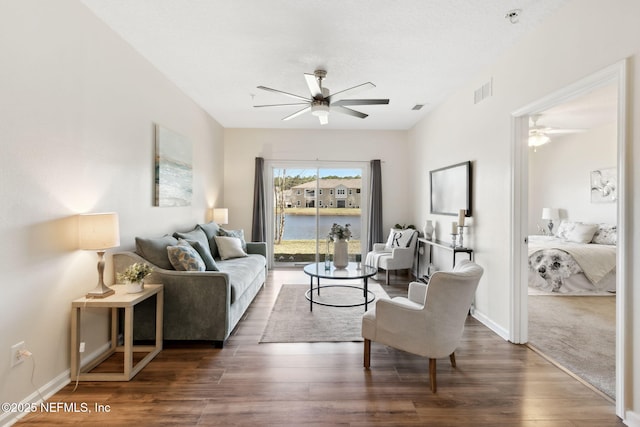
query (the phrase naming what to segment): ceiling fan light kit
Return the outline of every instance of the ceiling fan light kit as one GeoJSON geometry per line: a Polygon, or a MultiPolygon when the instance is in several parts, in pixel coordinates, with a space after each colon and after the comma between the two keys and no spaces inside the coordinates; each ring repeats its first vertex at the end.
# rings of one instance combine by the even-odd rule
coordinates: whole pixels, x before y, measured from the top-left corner
{"type": "Polygon", "coordinates": [[[308,112],[317,117],[322,125],[328,124],[330,112],[336,112],[364,119],[368,116],[367,114],[345,107],[347,105],[351,106],[356,105],[374,105],[389,104],[389,99],[343,99],[349,96],[367,89],[375,87],[374,83],[368,82],[331,94],[328,88],[324,87],[322,83],[327,74],[326,70],[317,70],[312,74],[305,73],[304,75],[311,97],[306,97],[263,86],[258,86],[258,89],[281,94],[304,102],[281,104],[259,105],[255,105],[256,108],[263,107],[305,105],[304,108],[283,118],[282,120],[289,120],[308,112]]]}

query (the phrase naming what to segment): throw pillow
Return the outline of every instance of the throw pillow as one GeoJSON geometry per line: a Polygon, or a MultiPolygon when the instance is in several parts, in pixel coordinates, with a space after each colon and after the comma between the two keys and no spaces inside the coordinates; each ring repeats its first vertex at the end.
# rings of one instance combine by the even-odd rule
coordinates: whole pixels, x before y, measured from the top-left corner
{"type": "Polygon", "coordinates": [[[215,258],[219,256],[216,242],[214,237],[217,236],[220,228],[218,224],[214,222],[203,224],[198,224],[198,228],[202,229],[207,237],[211,255],[215,258]]]}
{"type": "Polygon", "coordinates": [[[167,248],[169,246],[177,245],[177,239],[168,235],[158,238],[145,238],[137,237],[135,238],[136,246],[136,252],[152,264],[162,269],[174,270],[174,269],[168,257],[167,248]]]}
{"type": "Polygon", "coordinates": [[[242,248],[246,253],[247,247],[246,242],[244,236],[244,232],[242,229],[238,230],[227,230],[221,227],[219,230],[218,234],[219,236],[234,237],[239,238],[241,242],[242,248]]]}
{"type": "Polygon", "coordinates": [[[195,229],[189,232],[175,232],[173,236],[179,239],[183,239],[189,243],[198,253],[204,262],[207,271],[218,271],[218,269],[214,259],[211,253],[210,246],[205,232],[200,228],[196,227],[195,229]]]}
{"type": "Polygon", "coordinates": [[[576,224],[574,228],[568,233],[567,237],[567,241],[571,242],[582,243],[590,243],[597,229],[597,225],[593,224],[576,224]]]}
{"type": "Polygon", "coordinates": [[[412,240],[416,230],[410,229],[396,229],[392,228],[389,235],[385,246],[388,248],[407,248],[411,246],[412,240]]]}
{"type": "Polygon", "coordinates": [[[242,248],[242,244],[240,239],[236,237],[215,236],[216,243],[222,260],[241,257],[246,257],[247,255],[242,248]]]}
{"type": "Polygon", "coordinates": [[[617,226],[608,224],[598,224],[598,228],[593,236],[592,243],[596,244],[613,245],[617,245],[617,226]]]}
{"type": "Polygon", "coordinates": [[[188,242],[181,240],[178,245],[167,247],[168,258],[176,270],[181,271],[205,271],[205,266],[204,262],[197,252],[188,242]]]}

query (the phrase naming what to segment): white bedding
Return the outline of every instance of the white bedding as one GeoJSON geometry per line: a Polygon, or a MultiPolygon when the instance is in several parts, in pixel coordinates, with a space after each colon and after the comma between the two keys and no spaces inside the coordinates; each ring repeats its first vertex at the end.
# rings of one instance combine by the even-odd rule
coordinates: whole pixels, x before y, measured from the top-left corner
{"type": "Polygon", "coordinates": [[[560,293],[593,291],[598,292],[615,291],[616,245],[587,244],[567,242],[562,239],[551,236],[529,236],[528,252],[529,256],[529,286],[542,290],[560,293]],[[572,284],[576,280],[570,281],[568,278],[583,274],[588,280],[578,281],[586,285],[580,289],[576,289],[572,284]]]}

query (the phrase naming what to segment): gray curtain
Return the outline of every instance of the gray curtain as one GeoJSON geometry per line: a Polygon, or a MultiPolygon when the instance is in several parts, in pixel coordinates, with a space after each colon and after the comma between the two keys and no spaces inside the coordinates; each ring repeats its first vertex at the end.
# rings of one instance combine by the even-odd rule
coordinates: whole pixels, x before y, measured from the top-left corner
{"type": "Polygon", "coordinates": [[[254,191],[252,229],[251,240],[254,242],[266,242],[266,205],[264,175],[264,158],[256,157],[255,163],[254,191]]]}
{"type": "Polygon", "coordinates": [[[374,243],[382,243],[384,238],[382,226],[382,190],[381,167],[381,160],[373,160],[370,162],[371,168],[370,206],[369,214],[368,251],[371,251],[374,243]]]}

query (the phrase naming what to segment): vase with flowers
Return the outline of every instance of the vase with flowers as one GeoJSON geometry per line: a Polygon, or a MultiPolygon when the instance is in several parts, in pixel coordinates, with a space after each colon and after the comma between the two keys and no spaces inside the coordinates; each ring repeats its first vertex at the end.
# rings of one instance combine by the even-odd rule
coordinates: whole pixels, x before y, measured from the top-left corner
{"type": "Polygon", "coordinates": [[[328,235],[328,240],[334,243],[334,250],[333,263],[336,268],[344,268],[348,266],[348,241],[352,234],[349,228],[351,224],[345,224],[344,226],[334,223],[328,235]]]}
{"type": "Polygon", "coordinates": [[[152,273],[153,269],[151,266],[145,263],[134,263],[128,267],[121,273],[117,273],[117,277],[118,281],[124,282],[126,286],[125,290],[128,293],[135,293],[142,292],[144,288],[144,279],[152,273]]]}

